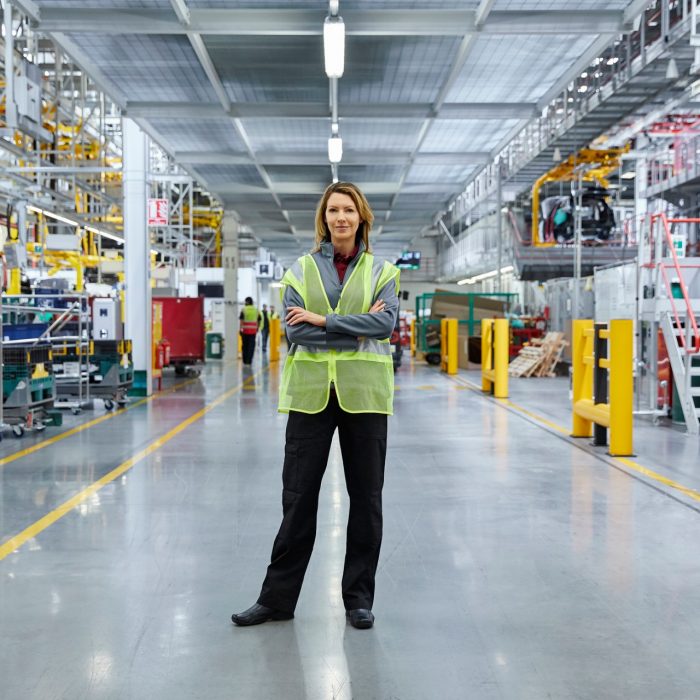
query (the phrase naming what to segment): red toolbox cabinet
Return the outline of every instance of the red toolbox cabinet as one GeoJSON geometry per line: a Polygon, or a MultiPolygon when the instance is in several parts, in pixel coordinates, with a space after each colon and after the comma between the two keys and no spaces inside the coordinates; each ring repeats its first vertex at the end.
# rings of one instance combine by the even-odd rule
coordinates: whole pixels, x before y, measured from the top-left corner
{"type": "Polygon", "coordinates": [[[189,365],[204,361],[205,355],[204,310],[204,297],[181,298],[153,296],[153,300],[162,304],[162,338],[168,341],[170,345],[170,364],[177,366],[189,365]]]}

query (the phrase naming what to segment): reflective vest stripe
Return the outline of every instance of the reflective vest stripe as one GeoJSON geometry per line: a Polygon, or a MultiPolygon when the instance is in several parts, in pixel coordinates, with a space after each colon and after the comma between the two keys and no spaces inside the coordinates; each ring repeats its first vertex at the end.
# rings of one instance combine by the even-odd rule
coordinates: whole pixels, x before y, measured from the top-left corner
{"type": "MultiPolygon", "coordinates": [[[[388,339],[362,339],[357,350],[338,350],[327,348],[297,346],[296,351],[287,356],[281,383],[279,411],[286,412],[291,410],[307,413],[318,413],[326,407],[330,394],[330,385],[334,385],[339,404],[344,411],[351,413],[378,413],[391,414],[393,410],[393,367],[388,339]]],[[[302,298],[306,309],[324,315],[334,312],[341,315],[367,313],[381,288],[393,279],[398,287],[398,269],[391,265],[377,261],[369,253],[363,253],[345,282],[336,308],[332,309],[315,259],[311,256],[303,256],[294,267],[299,276],[289,271],[282,283],[292,285],[302,298]]]]}
{"type": "Polygon", "coordinates": [[[243,310],[243,320],[241,323],[241,332],[245,335],[255,335],[258,329],[258,312],[257,308],[251,305],[246,305],[243,310]]]}

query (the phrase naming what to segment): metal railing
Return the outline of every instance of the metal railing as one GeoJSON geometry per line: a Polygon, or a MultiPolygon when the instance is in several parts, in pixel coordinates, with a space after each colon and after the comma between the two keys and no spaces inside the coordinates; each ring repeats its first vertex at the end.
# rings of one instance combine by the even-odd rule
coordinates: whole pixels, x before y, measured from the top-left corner
{"type": "Polygon", "coordinates": [[[656,266],[663,279],[671,305],[675,326],[678,331],[682,348],[688,354],[694,354],[700,352],[700,332],[683,274],[683,268],[697,268],[698,264],[683,264],[679,263],[672,236],[671,226],[675,224],[700,224],[700,218],[668,218],[665,213],[651,214],[650,220],[651,232],[651,244],[656,251],[655,243],[666,244],[670,251],[671,263],[665,263],[661,255],[657,255],[656,266]],[[676,301],[674,283],[681,293],[685,306],[685,314],[686,324],[690,324],[690,338],[686,339],[686,328],[683,327],[678,307],[676,301]],[[660,222],[665,238],[659,241],[654,234],[660,222]],[[668,276],[668,270],[674,270],[677,276],[673,283],[668,276]]]}

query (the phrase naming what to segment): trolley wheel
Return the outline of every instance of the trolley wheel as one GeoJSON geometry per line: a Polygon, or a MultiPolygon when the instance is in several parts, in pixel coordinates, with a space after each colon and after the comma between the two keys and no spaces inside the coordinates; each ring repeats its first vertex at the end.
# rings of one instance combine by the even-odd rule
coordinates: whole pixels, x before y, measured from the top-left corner
{"type": "Polygon", "coordinates": [[[177,376],[181,376],[185,375],[185,368],[179,365],[175,365],[175,373],[177,376]]]}
{"type": "Polygon", "coordinates": [[[104,406],[107,411],[109,411],[113,410],[115,405],[113,400],[109,399],[105,399],[104,402],[104,406]]]}
{"type": "Polygon", "coordinates": [[[15,437],[20,438],[24,435],[24,427],[21,425],[13,425],[12,427],[12,431],[15,437]]]}
{"type": "Polygon", "coordinates": [[[71,411],[74,416],[80,415],[82,413],[82,409],[78,407],[75,407],[71,408],[71,411]]]}
{"type": "Polygon", "coordinates": [[[425,357],[428,364],[435,365],[439,365],[441,361],[441,357],[439,353],[427,353],[425,357]]]}
{"type": "Polygon", "coordinates": [[[46,425],[44,423],[40,422],[36,422],[34,425],[34,429],[39,432],[41,432],[45,430],[46,429],[46,425]]]}
{"type": "Polygon", "coordinates": [[[187,376],[192,378],[199,377],[201,373],[200,370],[195,369],[191,368],[189,368],[185,371],[187,376]]]}
{"type": "Polygon", "coordinates": [[[127,404],[127,400],[125,399],[118,399],[117,402],[117,406],[120,408],[122,408],[126,406],[127,404]]]}

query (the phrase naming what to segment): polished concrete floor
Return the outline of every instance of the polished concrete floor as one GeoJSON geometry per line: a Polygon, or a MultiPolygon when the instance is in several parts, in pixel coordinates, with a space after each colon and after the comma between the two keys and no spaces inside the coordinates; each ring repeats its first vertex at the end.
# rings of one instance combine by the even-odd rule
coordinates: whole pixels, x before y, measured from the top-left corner
{"type": "Polygon", "coordinates": [[[274,412],[279,369],[262,367],[258,356],[253,372],[244,374],[239,364],[210,364],[201,378],[35,451],[11,456],[103,415],[101,404],[63,428],[0,443],[0,544],[20,535],[0,561],[0,699],[5,700],[273,699],[297,700],[608,699],[690,700],[700,697],[700,497],[677,486],[700,487],[698,442],[674,430],[640,424],[635,462],[616,461],[551,427],[568,425],[567,386],[563,380],[523,380],[512,383],[511,403],[496,402],[469,388],[478,376],[463,372],[455,381],[426,366],[406,364],[397,375],[396,415],[391,421],[385,492],[385,537],[378,575],[375,629],[362,632],[346,626],[340,592],[347,506],[338,447],[333,449],[321,499],[318,538],[295,620],[248,628],[232,627],[229,613],[248,607],[256,598],[281,513],[281,470],[285,417],[274,412]],[[41,521],[79,493],[54,522],[41,521]]]}

